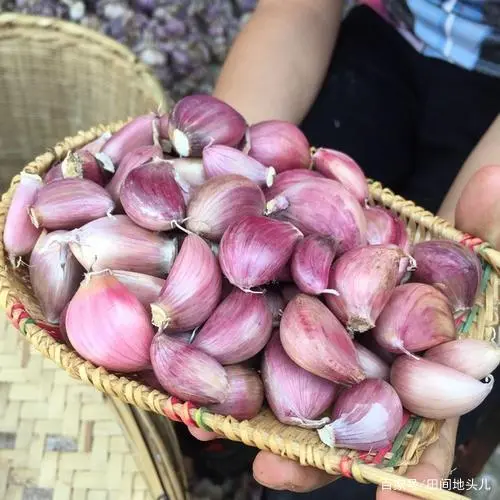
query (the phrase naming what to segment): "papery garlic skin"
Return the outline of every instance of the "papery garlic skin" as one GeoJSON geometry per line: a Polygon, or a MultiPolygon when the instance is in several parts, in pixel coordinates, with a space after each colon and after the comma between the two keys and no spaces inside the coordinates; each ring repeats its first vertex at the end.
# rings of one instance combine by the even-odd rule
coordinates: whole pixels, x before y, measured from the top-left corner
{"type": "Polygon", "coordinates": [[[126,154],[121,161],[119,167],[109,182],[106,186],[106,189],[118,207],[121,206],[120,197],[121,189],[129,173],[140,166],[150,162],[154,159],[159,160],[163,159],[163,152],[160,146],[156,145],[147,145],[135,149],[126,154]]]}
{"type": "Polygon", "coordinates": [[[100,271],[107,269],[115,269],[142,273],[159,277],[165,276],[170,270],[177,255],[178,247],[176,238],[163,236],[140,227],[135,224],[124,214],[111,217],[104,217],[91,222],[72,232],[70,242],[70,247],[73,253],[86,270],[100,271]]]}
{"type": "Polygon", "coordinates": [[[257,123],[253,125],[249,128],[250,145],[249,155],[257,160],[264,165],[269,166],[273,166],[277,172],[281,172],[294,169],[307,169],[311,163],[309,142],[301,130],[295,125],[289,122],[278,120],[270,120],[257,123]]]}
{"type": "Polygon", "coordinates": [[[318,432],[323,442],[330,446],[336,446],[363,451],[379,450],[391,445],[402,425],[403,409],[399,398],[395,390],[386,382],[380,379],[373,379],[364,381],[354,386],[346,389],[340,394],[335,403],[332,415],[333,422],[318,432]],[[333,433],[333,440],[329,439],[333,433]]]}
{"type": "Polygon", "coordinates": [[[111,138],[106,142],[101,151],[97,156],[101,161],[106,162],[105,157],[109,159],[116,169],[127,154],[142,146],[152,146],[154,143],[154,130],[158,125],[158,118],[155,114],[151,113],[150,114],[139,116],[135,118],[113,134],[111,138]]]}
{"type": "Polygon", "coordinates": [[[207,243],[199,236],[193,234],[186,237],[169,273],[159,297],[151,306],[154,325],[166,332],[180,332],[194,329],[206,321],[212,313],[221,299],[222,277],[218,262],[207,243]]]}
{"type": "Polygon", "coordinates": [[[99,185],[87,179],[69,178],[52,182],[43,186],[38,192],[35,200],[30,209],[30,217],[35,227],[41,227],[52,230],[59,229],[73,229],[94,220],[110,214],[114,210],[115,204],[105,189],[99,185]]]}
{"type": "Polygon", "coordinates": [[[353,196],[338,182],[333,180],[320,178],[312,178],[302,182],[294,184],[284,189],[266,204],[266,213],[274,218],[292,223],[305,235],[318,234],[336,239],[339,243],[338,250],[339,255],[349,250],[366,244],[366,221],[361,206],[353,196]]]}
{"type": "Polygon", "coordinates": [[[374,353],[361,344],[355,341],[354,344],[357,352],[359,363],[366,376],[367,379],[376,379],[389,380],[390,370],[389,365],[374,353]]]}
{"type": "Polygon", "coordinates": [[[198,349],[182,341],[165,334],[159,333],[155,335],[151,347],[151,361],[155,375],[162,386],[169,394],[184,400],[199,404],[210,404],[223,403],[229,395],[229,382],[225,370],[217,361],[198,349]]]}
{"type": "Polygon", "coordinates": [[[482,275],[481,262],[475,253],[467,247],[448,240],[437,240],[418,243],[414,246],[413,255],[417,261],[418,266],[412,276],[413,281],[431,284],[440,290],[450,300],[453,309],[456,313],[469,310],[473,305],[480,286],[482,275]]]}
{"type": "Polygon", "coordinates": [[[259,216],[247,216],[230,225],[222,237],[219,249],[219,260],[223,273],[232,284],[245,291],[257,286],[263,285],[277,278],[279,273],[289,259],[297,242],[302,238],[302,233],[291,224],[259,216]]]}
{"type": "Polygon", "coordinates": [[[185,192],[189,192],[201,186],[206,182],[207,178],[203,165],[203,162],[201,158],[172,158],[168,160],[172,166],[176,180],[185,192]]]}
{"type": "Polygon", "coordinates": [[[203,149],[208,146],[218,144],[234,147],[240,143],[244,136],[248,126],[243,116],[226,103],[210,95],[189,95],[177,102],[168,117],[168,137],[180,157],[197,157],[201,156],[203,149]]]}
{"type": "Polygon", "coordinates": [[[225,175],[210,179],[195,192],[190,201],[187,210],[186,228],[204,237],[217,241],[221,238],[227,228],[242,217],[252,215],[263,215],[265,207],[265,198],[259,186],[245,177],[238,175],[225,175]]]}
{"type": "Polygon", "coordinates": [[[256,371],[241,365],[232,365],[225,367],[226,374],[228,378],[229,386],[228,394],[223,403],[216,404],[208,407],[211,412],[222,415],[229,415],[238,420],[245,420],[253,418],[257,415],[262,407],[264,400],[264,388],[260,376],[256,371]]]}
{"type": "Polygon", "coordinates": [[[454,339],[456,335],[455,324],[448,300],[440,291],[430,285],[418,283],[409,283],[396,287],[378,319],[373,334],[380,345],[389,351],[397,353],[414,352],[419,352],[454,339]]]}
{"type": "Polygon", "coordinates": [[[126,178],[120,192],[120,201],[126,213],[137,225],[153,231],[166,231],[174,228],[183,221],[185,214],[185,204],[180,188],[167,168],[160,161],[145,164],[134,169],[126,178]]]}
{"type": "Polygon", "coordinates": [[[425,352],[424,359],[445,365],[479,380],[484,378],[493,373],[500,363],[500,349],[496,342],[469,338],[461,338],[434,347],[425,352]]]}
{"type": "Polygon", "coordinates": [[[266,167],[253,158],[234,148],[221,145],[207,146],[203,151],[203,165],[208,178],[231,174],[241,175],[246,177],[260,186],[272,186],[276,173],[274,167],[266,167]]]}
{"type": "Polygon", "coordinates": [[[279,331],[277,329],[273,334],[264,351],[261,370],[267,401],[277,419],[282,423],[307,428],[320,428],[331,420],[327,417],[320,417],[332,404],[338,392],[338,386],[331,382],[315,375],[297,365],[286,353],[280,341],[279,331]]]}
{"type": "Polygon", "coordinates": [[[164,279],[140,273],[118,270],[114,270],[113,273],[114,277],[128,288],[138,299],[143,305],[147,307],[159,297],[162,288],[164,284],[164,279]]]}
{"type": "Polygon", "coordinates": [[[369,196],[367,180],[360,166],[350,157],[342,152],[326,148],[319,148],[312,156],[314,168],[326,177],[338,181],[357,199],[360,204],[365,204],[369,196]]]}
{"type": "Polygon", "coordinates": [[[30,280],[34,293],[38,300],[45,318],[49,323],[58,324],[62,312],[77,290],[83,275],[83,268],[70,251],[67,240],[68,231],[55,231],[48,234],[45,229],[41,234],[33,250],[30,260],[30,280]]]}
{"type": "Polygon", "coordinates": [[[336,251],[338,244],[334,239],[315,234],[306,237],[297,243],[291,259],[291,273],[294,281],[302,292],[314,295],[319,295],[323,293],[329,293],[338,294],[335,290],[328,289],[329,274],[331,266],[335,257],[336,251]]]}
{"type": "Polygon", "coordinates": [[[403,250],[393,245],[373,245],[350,250],[337,259],[330,271],[329,288],[339,291],[339,296],[329,295],[325,296],[328,307],[332,310],[337,318],[352,331],[363,332],[374,327],[377,319],[388,301],[400,278],[400,267],[408,267],[410,260],[403,250]]]}
{"type": "Polygon", "coordinates": [[[13,195],[6,219],[3,236],[4,245],[9,257],[11,264],[15,266],[15,261],[16,257],[26,255],[30,253],[35,245],[42,229],[36,228],[32,223],[28,213],[28,209],[34,202],[39,191],[43,185],[41,177],[37,175],[21,171],[20,180],[13,195]]]}
{"type": "Polygon", "coordinates": [[[489,376],[485,384],[452,368],[421,358],[416,359],[402,355],[397,358],[392,365],[390,378],[391,384],[398,394],[405,408],[411,412],[427,418],[438,419],[454,418],[468,413],[481,404],[491,391],[493,387],[493,377],[489,376]]]}
{"type": "Polygon", "coordinates": [[[100,273],[91,273],[87,275],[69,304],[66,315],[66,329],[71,344],[80,355],[97,366],[101,366],[107,369],[122,372],[133,372],[145,369],[150,365],[149,352],[154,333],[146,310],[136,297],[108,271],[100,273]]]}
{"type": "Polygon", "coordinates": [[[298,294],[288,303],[284,310],[280,326],[280,336],[283,347],[288,355],[293,361],[304,369],[318,376],[336,383],[347,385],[358,383],[366,377],[361,369],[354,344],[344,327],[319,299],[303,294],[298,294]]]}
{"type": "Polygon", "coordinates": [[[225,300],[221,302],[198,332],[192,344],[218,360],[221,364],[226,365],[237,363],[248,360],[262,350],[271,336],[273,318],[264,295],[244,292],[238,289],[234,289],[225,300]]]}

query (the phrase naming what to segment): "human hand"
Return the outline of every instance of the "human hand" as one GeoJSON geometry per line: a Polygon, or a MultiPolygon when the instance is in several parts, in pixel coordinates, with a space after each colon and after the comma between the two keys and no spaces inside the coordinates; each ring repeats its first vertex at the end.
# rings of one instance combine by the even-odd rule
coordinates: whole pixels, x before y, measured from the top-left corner
{"type": "MultiPolygon", "coordinates": [[[[308,492],[326,485],[338,478],[318,469],[304,466],[285,458],[273,454],[269,452],[260,451],[253,462],[253,474],[256,480],[264,486],[275,490],[288,490],[296,492],[308,492]]],[[[441,429],[438,441],[427,448],[420,459],[419,464],[410,468],[405,476],[425,483],[431,480],[438,481],[447,477],[452,466],[458,422],[458,418],[446,420],[441,429]]],[[[414,497],[391,490],[384,490],[380,486],[377,491],[377,500],[410,500],[414,497]]],[[[197,428],[189,428],[192,435],[198,439],[206,441],[220,437],[218,434],[207,432],[197,428]]]]}

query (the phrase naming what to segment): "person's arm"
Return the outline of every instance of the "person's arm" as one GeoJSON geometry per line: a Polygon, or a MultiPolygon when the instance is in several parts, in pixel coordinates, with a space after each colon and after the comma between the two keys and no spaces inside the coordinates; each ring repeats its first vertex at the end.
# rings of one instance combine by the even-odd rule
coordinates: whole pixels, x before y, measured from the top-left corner
{"type": "Polygon", "coordinates": [[[236,108],[250,123],[271,119],[279,119],[299,123],[304,117],[311,106],[321,86],[329,64],[342,17],[343,0],[260,0],[254,14],[237,38],[230,51],[217,82],[214,95],[236,108]]]}
{"type": "Polygon", "coordinates": [[[455,207],[462,191],[470,178],[480,167],[495,164],[500,164],[500,114],[487,131],[471,153],[460,170],[445,198],[438,212],[439,216],[447,220],[453,224],[454,220],[455,207]]]}

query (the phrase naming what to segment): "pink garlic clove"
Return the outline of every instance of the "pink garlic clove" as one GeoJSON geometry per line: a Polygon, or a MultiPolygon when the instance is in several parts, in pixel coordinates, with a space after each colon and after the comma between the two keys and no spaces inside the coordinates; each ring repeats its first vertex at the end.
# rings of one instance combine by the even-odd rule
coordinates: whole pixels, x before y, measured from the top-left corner
{"type": "Polygon", "coordinates": [[[332,404],[338,392],[338,386],[328,380],[319,377],[302,368],[292,361],[285,351],[281,343],[279,333],[276,329],[264,351],[261,370],[267,401],[277,419],[282,423],[307,428],[318,428],[329,422],[329,418],[321,416],[332,404]]]}
{"type": "Polygon", "coordinates": [[[413,255],[418,264],[418,268],[413,274],[412,281],[430,284],[439,289],[449,300],[455,313],[469,310],[473,305],[481,283],[482,271],[480,260],[473,251],[455,242],[444,240],[420,242],[413,248],[413,255]]]}
{"type": "Polygon", "coordinates": [[[126,178],[120,192],[120,201],[126,213],[137,225],[153,231],[167,231],[181,224],[185,216],[185,205],[181,190],[171,173],[161,161],[148,163],[134,169],[126,178]]]}
{"type": "Polygon", "coordinates": [[[153,324],[166,332],[180,332],[193,329],[204,323],[210,316],[220,301],[222,277],[218,263],[209,246],[202,238],[193,234],[186,237],[175,261],[166,280],[158,300],[151,305],[153,324]]]}
{"type": "Polygon", "coordinates": [[[390,211],[382,207],[374,206],[370,206],[363,209],[367,223],[367,241],[369,245],[386,244],[393,244],[402,248],[405,252],[409,253],[411,249],[411,245],[409,241],[408,234],[404,222],[390,211]]]}
{"type": "Polygon", "coordinates": [[[399,356],[392,365],[390,378],[391,384],[398,394],[404,407],[411,412],[426,418],[437,419],[441,420],[461,416],[471,411],[482,403],[491,391],[493,387],[494,378],[490,375],[484,383],[449,367],[424,359],[405,356],[399,356]]]}
{"type": "Polygon", "coordinates": [[[264,165],[269,166],[273,166],[277,172],[296,169],[307,169],[311,163],[309,142],[300,129],[292,123],[278,120],[270,120],[257,123],[253,125],[249,128],[249,137],[250,149],[248,154],[264,165]]]}
{"type": "Polygon", "coordinates": [[[30,260],[30,280],[34,293],[38,300],[45,318],[49,323],[58,324],[62,312],[77,290],[83,275],[83,269],[69,249],[67,238],[68,231],[56,231],[49,233],[44,230],[41,234],[33,250],[30,260]]]}
{"type": "Polygon", "coordinates": [[[319,148],[312,156],[314,168],[326,177],[340,182],[361,204],[365,204],[369,195],[367,182],[364,173],[357,163],[352,158],[345,154],[335,150],[326,148],[319,148]]]}
{"type": "Polygon", "coordinates": [[[500,349],[495,342],[468,338],[462,338],[449,342],[443,343],[428,350],[423,357],[427,360],[432,361],[447,366],[479,380],[494,372],[500,363],[500,349]]]}
{"type": "Polygon", "coordinates": [[[145,369],[150,365],[149,351],[154,334],[147,311],[135,296],[108,271],[98,273],[91,273],[87,275],[69,304],[66,315],[66,329],[71,344],[80,355],[97,366],[101,366],[108,370],[123,372],[134,372],[145,369]]]}
{"type": "Polygon", "coordinates": [[[120,207],[120,192],[124,182],[130,172],[131,172],[136,168],[150,162],[154,159],[161,160],[163,157],[163,153],[161,147],[156,145],[149,145],[137,148],[126,154],[121,161],[119,167],[108,184],[106,185],[106,189],[116,204],[120,207]]]}
{"type": "Polygon", "coordinates": [[[77,151],[87,151],[94,155],[102,151],[102,149],[107,142],[112,136],[111,132],[107,131],[102,134],[96,139],[90,142],[77,151]]]}
{"type": "Polygon", "coordinates": [[[104,186],[106,179],[100,163],[90,151],[81,150],[76,152],[69,152],[60,165],[62,178],[84,178],[92,181],[101,186],[104,186]]]}
{"type": "Polygon", "coordinates": [[[329,310],[316,298],[303,294],[299,294],[290,301],[285,308],[280,325],[280,336],[284,349],[293,361],[303,368],[316,375],[334,382],[347,385],[358,383],[366,377],[360,366],[355,347],[352,340],[342,325],[329,310]]]}
{"type": "Polygon", "coordinates": [[[298,169],[296,170],[288,170],[279,174],[275,177],[273,185],[270,187],[265,188],[264,193],[266,197],[266,202],[281,194],[287,188],[312,179],[325,179],[322,175],[314,171],[306,169],[298,169]]]}
{"type": "MultiPolygon", "coordinates": [[[[43,179],[43,183],[47,184],[54,181],[64,179],[61,168],[62,161],[57,161],[59,162],[54,163],[48,171],[44,174],[43,179]]],[[[74,176],[77,177],[82,178],[83,176],[81,173],[77,175],[74,176]]]]}
{"type": "Polygon", "coordinates": [[[155,375],[162,386],[168,393],[185,401],[189,401],[198,404],[211,404],[222,403],[227,399],[230,389],[228,378],[225,370],[218,362],[205,353],[194,347],[163,333],[157,333],[154,338],[151,347],[151,361],[155,375]]]}
{"type": "Polygon", "coordinates": [[[335,255],[338,244],[334,239],[315,234],[306,237],[297,243],[291,259],[291,272],[294,281],[302,292],[312,295],[329,294],[339,294],[334,290],[328,289],[329,274],[335,255]]]}
{"type": "Polygon", "coordinates": [[[107,141],[100,152],[95,155],[106,166],[104,167],[112,172],[119,166],[126,155],[140,147],[147,146],[152,146],[154,143],[155,127],[158,128],[158,118],[154,113],[140,116],[135,118],[120,129],[107,141]]]}
{"type": "Polygon", "coordinates": [[[114,208],[114,203],[104,188],[89,180],[77,178],[69,178],[52,182],[43,186],[38,192],[35,200],[30,209],[30,216],[34,227],[42,227],[50,230],[61,229],[73,229],[94,220],[110,214],[114,208]]]}
{"type": "Polygon", "coordinates": [[[264,399],[264,391],[262,382],[260,376],[256,371],[241,365],[233,365],[225,367],[229,384],[229,388],[227,397],[224,402],[209,406],[208,408],[211,412],[222,415],[229,415],[238,420],[245,420],[253,418],[259,413],[262,407],[264,399]]]}
{"type": "Polygon", "coordinates": [[[229,226],[222,238],[219,250],[219,261],[224,274],[232,284],[245,291],[257,286],[263,285],[275,279],[292,254],[295,245],[302,237],[302,233],[291,224],[266,218],[261,216],[246,216],[229,226]]]}
{"type": "Polygon", "coordinates": [[[120,270],[114,270],[113,274],[118,281],[126,286],[138,299],[145,307],[149,307],[150,304],[157,300],[164,284],[164,279],[140,273],[120,270]]]}
{"type": "Polygon", "coordinates": [[[247,293],[235,288],[226,299],[220,303],[196,335],[193,345],[207,353],[224,365],[237,363],[248,360],[263,349],[271,335],[273,318],[264,295],[247,293]]]}
{"type": "Polygon", "coordinates": [[[381,346],[389,351],[397,353],[406,353],[419,352],[440,344],[454,339],[456,335],[455,324],[448,300],[444,295],[432,286],[418,283],[408,283],[395,288],[389,300],[378,318],[373,334],[376,340],[381,346]]]}
{"type": "Polygon", "coordinates": [[[226,175],[210,179],[195,192],[188,205],[186,227],[187,229],[207,238],[216,241],[220,240],[226,229],[233,223],[245,216],[254,215],[262,215],[265,207],[265,198],[259,186],[245,177],[238,175],[226,175]]]}
{"type": "Polygon", "coordinates": [[[111,217],[104,217],[91,222],[71,232],[70,245],[71,251],[87,271],[91,270],[98,271],[107,269],[137,272],[160,277],[164,276],[170,271],[178,250],[176,237],[166,237],[139,227],[135,224],[124,214],[111,217]]]}
{"type": "Polygon", "coordinates": [[[279,327],[280,322],[283,311],[285,306],[285,302],[282,294],[278,291],[268,289],[264,295],[265,298],[272,316],[272,325],[274,328],[279,327]]]}
{"type": "Polygon", "coordinates": [[[359,363],[366,376],[367,379],[380,379],[387,380],[389,379],[390,369],[388,365],[374,353],[358,342],[354,342],[358,357],[359,363]]]}
{"type": "Polygon", "coordinates": [[[8,254],[11,264],[15,267],[15,261],[17,257],[26,255],[30,253],[34,247],[42,230],[33,225],[29,216],[28,211],[29,207],[33,205],[39,191],[43,187],[42,179],[38,175],[21,172],[19,183],[15,189],[7,215],[5,223],[3,238],[5,248],[8,254]]]}
{"type": "Polygon", "coordinates": [[[336,260],[330,272],[329,287],[338,291],[340,296],[328,295],[324,296],[328,306],[341,321],[352,331],[363,332],[374,327],[377,319],[391,296],[393,290],[399,282],[401,267],[407,268],[410,260],[403,250],[396,246],[390,245],[373,245],[350,250],[336,260]]]}
{"type": "Polygon", "coordinates": [[[291,185],[266,203],[266,213],[274,218],[292,223],[305,235],[316,234],[334,238],[339,242],[338,254],[342,254],[350,249],[364,245],[366,241],[366,221],[361,207],[355,198],[339,183],[332,180],[319,178],[311,179],[291,185]]]}
{"type": "Polygon", "coordinates": [[[401,402],[395,390],[385,381],[378,379],[363,380],[357,385],[344,390],[337,399],[334,405],[332,417],[333,422],[317,432],[322,441],[329,446],[336,446],[363,451],[379,450],[391,445],[401,428],[403,413],[401,402]]]}
{"type": "MultiPolygon", "coordinates": [[[[247,127],[245,120],[239,113],[230,106],[222,101],[209,95],[192,95],[183,98],[176,104],[167,118],[162,118],[162,120],[168,119],[168,137],[180,157],[200,157],[205,147],[216,144],[220,144],[233,147],[237,146],[244,137],[247,127]]],[[[164,130],[165,126],[160,123],[160,130],[164,130]]]]}
{"type": "Polygon", "coordinates": [[[210,178],[230,174],[235,174],[244,176],[260,186],[272,186],[276,173],[273,167],[266,167],[256,160],[236,149],[227,146],[219,145],[206,147],[203,151],[203,164],[207,177],[210,178]]]}

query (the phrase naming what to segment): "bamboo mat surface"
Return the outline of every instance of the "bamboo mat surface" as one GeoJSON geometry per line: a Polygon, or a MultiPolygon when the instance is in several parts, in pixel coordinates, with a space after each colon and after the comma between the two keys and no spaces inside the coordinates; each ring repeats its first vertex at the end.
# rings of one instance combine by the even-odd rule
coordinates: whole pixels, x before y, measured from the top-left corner
{"type": "Polygon", "coordinates": [[[112,408],[102,395],[93,388],[73,379],[51,361],[45,359],[29,345],[2,314],[0,322],[0,500],[151,500],[147,487],[112,408]]]}

